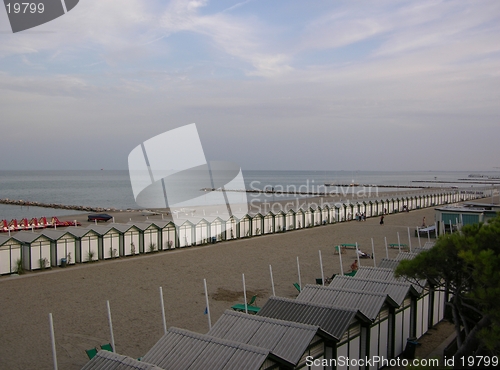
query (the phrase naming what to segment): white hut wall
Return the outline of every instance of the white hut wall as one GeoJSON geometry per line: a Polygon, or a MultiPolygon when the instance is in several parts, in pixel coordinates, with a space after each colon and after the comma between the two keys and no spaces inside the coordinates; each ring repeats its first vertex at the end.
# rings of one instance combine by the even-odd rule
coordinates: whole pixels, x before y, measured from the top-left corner
{"type": "Polygon", "coordinates": [[[236,220],[232,217],[226,222],[225,230],[226,228],[226,240],[230,240],[235,239],[238,237],[237,228],[237,224],[236,220]]]}
{"type": "Polygon", "coordinates": [[[240,236],[241,238],[245,237],[249,237],[251,232],[251,219],[247,218],[249,217],[244,217],[240,222],[240,236]]]}
{"type": "Polygon", "coordinates": [[[285,218],[283,214],[282,213],[278,213],[274,218],[275,226],[275,231],[277,231],[278,232],[283,230],[285,226],[285,218]]]}
{"type": "Polygon", "coordinates": [[[219,241],[223,240],[224,236],[223,234],[224,230],[223,224],[222,224],[221,220],[217,219],[218,220],[213,221],[210,226],[210,236],[211,238],[215,237],[217,241],[219,241]]]}
{"type": "Polygon", "coordinates": [[[76,262],[87,262],[93,260],[97,260],[98,256],[99,246],[99,237],[95,234],[87,235],[81,238],[80,243],[81,260],[76,262]]]}
{"type": "Polygon", "coordinates": [[[407,338],[410,337],[411,323],[411,301],[412,301],[411,297],[406,297],[403,303],[400,307],[396,309],[395,316],[395,327],[394,334],[395,332],[394,345],[394,352],[395,356],[400,355],[403,351],[405,347],[407,338]]]}
{"type": "Polygon", "coordinates": [[[295,224],[295,228],[298,229],[303,228],[304,226],[305,219],[304,214],[302,210],[298,210],[295,215],[295,219],[296,223],[295,224]]]}
{"type": "Polygon", "coordinates": [[[52,242],[52,251],[51,249],[52,257],[52,266],[61,266],[61,259],[65,258],[67,264],[75,264],[76,246],[76,239],[69,237],[64,237],[59,239],[52,242]]]}
{"type": "Polygon", "coordinates": [[[187,224],[189,225],[181,225],[179,229],[179,238],[180,246],[181,248],[191,246],[192,244],[192,228],[191,224],[187,224]]]}
{"type": "Polygon", "coordinates": [[[255,215],[253,219],[252,220],[252,235],[261,235],[262,233],[262,229],[263,225],[262,218],[260,215],[255,215]]]}
{"type": "Polygon", "coordinates": [[[264,221],[263,232],[265,234],[274,233],[274,215],[270,214],[269,214],[264,217],[264,221]]]}
{"type": "Polygon", "coordinates": [[[286,226],[288,230],[292,230],[295,229],[295,214],[292,212],[288,212],[286,215],[286,226]]]}
{"type": "Polygon", "coordinates": [[[17,261],[22,258],[21,251],[21,245],[18,243],[11,240],[11,241],[1,246],[0,247],[0,275],[6,274],[17,273],[17,261]]]}
{"type": "Polygon", "coordinates": [[[195,241],[197,245],[207,244],[208,242],[208,233],[209,235],[208,228],[208,223],[204,222],[205,221],[200,221],[195,227],[195,241]]]}
{"type": "Polygon", "coordinates": [[[143,249],[142,253],[150,253],[150,252],[158,250],[159,240],[159,236],[158,229],[155,227],[150,227],[143,231],[143,249]]]}
{"type": "Polygon", "coordinates": [[[117,257],[119,252],[119,233],[113,230],[111,230],[102,236],[102,249],[100,252],[99,259],[107,259],[117,257]]]}
{"type": "MultiPolygon", "coordinates": [[[[170,249],[174,249],[176,246],[176,230],[175,226],[171,225],[169,225],[162,229],[162,238],[163,250],[170,249]]],[[[207,229],[207,235],[208,233],[208,223],[206,227],[207,229]]],[[[208,234],[207,237],[208,239],[208,234]]]]}
{"type": "Polygon", "coordinates": [[[136,229],[130,229],[123,234],[123,244],[122,249],[120,252],[120,256],[127,256],[137,254],[139,254],[140,236],[140,231],[136,229]]]}
{"type": "Polygon", "coordinates": [[[322,223],[325,224],[332,222],[330,220],[329,208],[327,207],[323,207],[325,208],[321,209],[322,219],[322,223]]]}
{"type": "Polygon", "coordinates": [[[42,268],[46,268],[51,266],[51,246],[50,240],[44,238],[40,238],[35,241],[31,243],[23,245],[23,260],[26,256],[26,258],[23,264],[25,270],[36,270],[42,268]]]}

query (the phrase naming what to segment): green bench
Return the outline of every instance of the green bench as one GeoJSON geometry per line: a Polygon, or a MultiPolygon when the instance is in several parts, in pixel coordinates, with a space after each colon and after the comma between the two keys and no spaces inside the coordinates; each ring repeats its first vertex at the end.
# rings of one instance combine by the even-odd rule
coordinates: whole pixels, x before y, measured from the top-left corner
{"type": "Polygon", "coordinates": [[[360,245],[358,244],[346,243],[339,245],[343,248],[348,249],[356,249],[356,247],[360,248],[360,245]]]}
{"type": "Polygon", "coordinates": [[[400,243],[402,244],[396,243],[390,243],[389,246],[391,248],[399,248],[399,246],[402,248],[408,248],[408,245],[406,244],[400,243]]]}

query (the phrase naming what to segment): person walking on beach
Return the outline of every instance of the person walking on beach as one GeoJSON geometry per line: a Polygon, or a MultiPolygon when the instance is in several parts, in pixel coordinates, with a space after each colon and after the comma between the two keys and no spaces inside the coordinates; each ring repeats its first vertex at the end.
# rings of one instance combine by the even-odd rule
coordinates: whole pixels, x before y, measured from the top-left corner
{"type": "Polygon", "coordinates": [[[384,223],[384,215],[381,215],[380,221],[380,225],[383,225],[384,223]]]}

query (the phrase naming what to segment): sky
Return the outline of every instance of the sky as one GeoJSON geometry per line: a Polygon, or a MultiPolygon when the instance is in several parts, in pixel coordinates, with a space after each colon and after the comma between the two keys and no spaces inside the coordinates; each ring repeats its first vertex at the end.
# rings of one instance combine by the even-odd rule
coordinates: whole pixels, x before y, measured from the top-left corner
{"type": "Polygon", "coordinates": [[[500,159],[500,2],[496,0],[450,1],[427,0],[411,1],[391,0],[369,1],[283,0],[211,1],[119,0],[81,0],[75,8],[63,16],[41,26],[13,34],[4,8],[0,7],[0,170],[73,169],[127,169],[127,158],[132,149],[149,138],[187,124],[196,123],[207,160],[229,160],[248,170],[365,170],[383,171],[434,170],[495,171],[500,159]]]}

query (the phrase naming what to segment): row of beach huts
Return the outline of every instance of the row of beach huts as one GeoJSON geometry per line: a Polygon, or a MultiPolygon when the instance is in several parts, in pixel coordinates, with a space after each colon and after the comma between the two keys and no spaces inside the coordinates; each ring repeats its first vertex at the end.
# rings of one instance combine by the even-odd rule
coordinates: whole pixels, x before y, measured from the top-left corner
{"type": "Polygon", "coordinates": [[[328,286],[321,284],[303,286],[295,299],[271,296],[255,315],[227,310],[205,335],[174,327],[168,329],[153,347],[139,360],[113,352],[99,351],[81,370],[115,369],[119,364],[123,370],[134,369],[232,370],[309,369],[330,369],[369,370],[392,366],[405,366],[410,363],[417,340],[445,317],[445,303],[449,298],[442,284],[438,281],[418,280],[407,280],[394,277],[394,270],[401,260],[414,258],[419,253],[432,247],[434,242],[427,242],[424,246],[414,249],[413,253],[401,252],[393,259],[384,259],[375,267],[360,267],[354,276],[336,275],[328,286]]]}
{"type": "Polygon", "coordinates": [[[35,229],[0,235],[0,275],[11,274],[23,271],[31,271],[54,267],[136,255],[248,237],[295,230],[351,220],[356,213],[372,217],[380,215],[450,203],[482,197],[482,194],[472,193],[465,194],[454,191],[431,194],[385,199],[363,202],[341,204],[333,206],[326,204],[321,207],[283,211],[275,213],[270,212],[266,214],[246,215],[240,219],[233,217],[227,220],[216,218],[211,221],[201,219],[195,224],[187,220],[180,225],[171,221],[153,220],[146,222],[130,222],[126,224],[114,223],[106,225],[92,224],[86,227],[71,226],[54,229],[35,229]]]}

